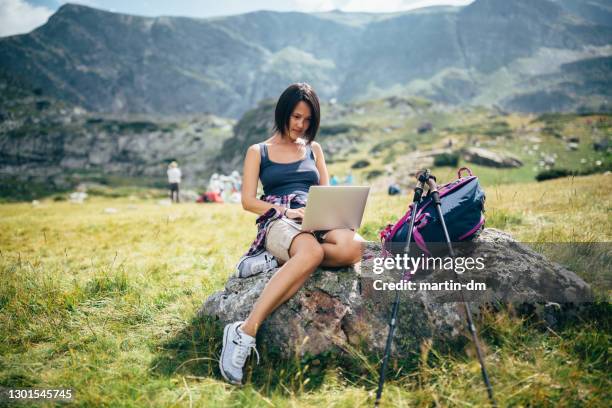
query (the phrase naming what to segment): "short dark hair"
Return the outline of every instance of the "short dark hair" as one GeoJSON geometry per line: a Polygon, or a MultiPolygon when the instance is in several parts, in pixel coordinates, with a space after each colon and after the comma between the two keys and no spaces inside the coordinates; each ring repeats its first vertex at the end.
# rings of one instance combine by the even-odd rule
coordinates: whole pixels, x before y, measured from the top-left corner
{"type": "Polygon", "coordinates": [[[304,135],[308,144],[314,140],[319,128],[320,120],[320,106],[318,97],[313,88],[308,83],[296,83],[289,86],[280,96],[276,105],[275,112],[274,131],[278,131],[284,137],[288,129],[291,116],[297,104],[302,100],[309,105],[311,112],[310,124],[304,135]]]}

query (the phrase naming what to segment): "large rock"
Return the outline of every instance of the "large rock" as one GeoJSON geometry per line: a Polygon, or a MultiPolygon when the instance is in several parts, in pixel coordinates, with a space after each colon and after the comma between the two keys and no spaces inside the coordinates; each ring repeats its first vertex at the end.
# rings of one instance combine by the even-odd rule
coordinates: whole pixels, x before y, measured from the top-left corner
{"type": "MultiPolygon", "coordinates": [[[[315,355],[334,348],[348,350],[354,347],[361,347],[371,352],[380,352],[384,349],[391,306],[396,292],[374,290],[372,284],[374,280],[396,281],[393,276],[372,274],[373,260],[381,255],[379,246],[369,242],[364,250],[364,261],[355,267],[333,270],[320,268],[290,300],[276,310],[264,323],[258,334],[258,343],[278,348],[285,356],[308,353],[315,355]]],[[[478,245],[478,256],[486,257],[486,270],[469,276],[475,281],[486,282],[491,288],[479,294],[470,293],[473,313],[479,313],[476,305],[506,303],[518,305],[542,305],[540,309],[546,312],[551,304],[575,304],[593,298],[589,286],[578,276],[512,239],[509,235],[494,229],[485,229],[475,241],[478,245]]],[[[448,296],[448,292],[429,292],[402,292],[400,316],[393,346],[397,356],[405,355],[416,349],[422,340],[433,337],[451,341],[463,338],[465,323],[462,305],[448,296]]],[[[246,318],[265,285],[274,272],[270,272],[245,279],[230,278],[224,289],[210,296],[199,311],[200,316],[209,316],[220,320],[222,324],[246,318]]],[[[417,274],[411,279],[416,283],[432,279],[433,274],[417,274]]]]}
{"type": "Polygon", "coordinates": [[[485,166],[500,168],[515,168],[520,167],[524,164],[516,157],[507,153],[500,153],[481,148],[473,147],[465,149],[463,153],[464,159],[468,162],[485,166]]]}
{"type": "Polygon", "coordinates": [[[412,189],[414,186],[416,174],[424,169],[434,166],[435,157],[446,154],[452,154],[453,150],[449,148],[436,148],[438,149],[422,150],[416,150],[407,154],[402,156],[399,161],[402,165],[397,171],[396,179],[403,181],[404,186],[408,189],[412,189]]]}

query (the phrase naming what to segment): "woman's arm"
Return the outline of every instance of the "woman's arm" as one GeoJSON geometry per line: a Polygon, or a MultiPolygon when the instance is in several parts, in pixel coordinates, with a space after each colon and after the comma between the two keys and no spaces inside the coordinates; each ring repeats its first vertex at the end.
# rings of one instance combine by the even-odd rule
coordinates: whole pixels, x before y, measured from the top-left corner
{"type": "Polygon", "coordinates": [[[247,151],[244,162],[243,173],[243,181],[241,191],[241,202],[244,209],[259,215],[266,213],[270,208],[275,208],[283,213],[284,209],[282,206],[276,206],[256,198],[259,177],[260,159],[261,161],[259,146],[257,145],[251,145],[247,151]]]}
{"type": "Polygon", "coordinates": [[[319,172],[320,178],[319,186],[320,185],[324,186],[329,185],[329,174],[326,165],[324,156],[323,151],[320,145],[316,142],[312,142],[312,149],[315,156],[316,162],[316,166],[319,172]]]}

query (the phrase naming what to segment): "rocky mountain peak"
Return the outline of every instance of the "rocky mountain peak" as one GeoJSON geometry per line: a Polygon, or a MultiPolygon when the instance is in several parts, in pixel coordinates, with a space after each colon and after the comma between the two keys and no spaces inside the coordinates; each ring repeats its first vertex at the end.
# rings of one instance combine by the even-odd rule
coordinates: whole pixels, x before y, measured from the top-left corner
{"type": "MultiPolygon", "coordinates": [[[[42,88],[50,95],[98,112],[123,113],[185,113],[210,112],[220,116],[237,118],[264,98],[275,98],[290,82],[309,81],[325,101],[334,98],[341,102],[384,96],[394,93],[414,94],[445,103],[462,104],[475,102],[486,105],[501,104],[512,95],[502,94],[494,100],[484,100],[478,96],[490,94],[489,79],[521,59],[532,58],[542,49],[556,49],[565,63],[580,59],[579,52],[589,46],[603,49],[587,57],[606,56],[604,48],[612,42],[612,29],[583,19],[587,12],[576,4],[543,0],[478,0],[462,8],[443,7],[381,16],[364,13],[287,13],[264,11],[211,19],[172,17],[150,18],[113,13],[75,4],[64,4],[45,25],[29,34],[0,39],[0,69],[11,75],[19,75],[33,87],[42,88]],[[576,54],[570,61],[563,54],[568,50],[576,54]],[[420,81],[418,86],[411,86],[412,81],[420,81]]],[[[530,75],[528,69],[517,76],[530,75]]]]}

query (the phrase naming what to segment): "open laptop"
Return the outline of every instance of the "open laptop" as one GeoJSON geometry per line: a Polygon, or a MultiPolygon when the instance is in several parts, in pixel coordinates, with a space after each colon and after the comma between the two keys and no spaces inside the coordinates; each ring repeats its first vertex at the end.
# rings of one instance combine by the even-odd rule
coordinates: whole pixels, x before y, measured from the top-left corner
{"type": "Polygon", "coordinates": [[[308,197],[303,220],[301,224],[290,219],[284,218],[282,219],[299,229],[306,231],[319,231],[345,228],[350,229],[356,229],[360,227],[368,196],[370,187],[354,186],[311,186],[308,193],[308,197]]]}

